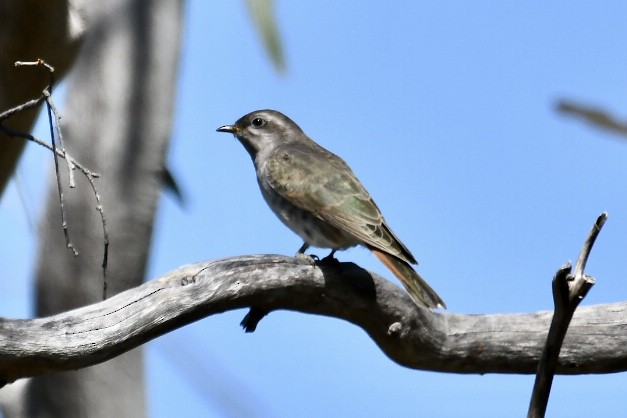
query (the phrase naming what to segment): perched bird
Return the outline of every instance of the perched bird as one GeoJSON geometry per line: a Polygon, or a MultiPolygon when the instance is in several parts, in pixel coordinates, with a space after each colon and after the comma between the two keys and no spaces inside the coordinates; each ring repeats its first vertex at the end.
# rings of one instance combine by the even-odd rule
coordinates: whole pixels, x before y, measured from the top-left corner
{"type": "Polygon", "coordinates": [[[296,123],[278,111],[270,110],[259,110],[243,116],[233,125],[223,125],[216,131],[231,133],[240,141],[252,158],[261,192],[267,203],[280,220],[303,239],[304,243],[298,252],[304,252],[310,246],[333,249],[330,256],[337,250],[362,245],[372,251],[394,274],[401,282],[417,305],[430,308],[445,307],[445,303],[409,264],[417,264],[414,257],[388,226],[379,209],[369,194],[350,168],[342,159],[311,140],[296,123]]]}

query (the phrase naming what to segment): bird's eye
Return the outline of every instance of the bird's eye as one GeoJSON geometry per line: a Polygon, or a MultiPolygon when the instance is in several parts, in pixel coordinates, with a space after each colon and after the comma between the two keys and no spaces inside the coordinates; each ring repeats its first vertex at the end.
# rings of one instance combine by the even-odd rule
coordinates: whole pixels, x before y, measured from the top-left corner
{"type": "Polygon", "coordinates": [[[261,118],[256,118],[252,120],[252,126],[256,128],[260,128],[264,126],[267,123],[266,120],[265,120],[261,118]]]}

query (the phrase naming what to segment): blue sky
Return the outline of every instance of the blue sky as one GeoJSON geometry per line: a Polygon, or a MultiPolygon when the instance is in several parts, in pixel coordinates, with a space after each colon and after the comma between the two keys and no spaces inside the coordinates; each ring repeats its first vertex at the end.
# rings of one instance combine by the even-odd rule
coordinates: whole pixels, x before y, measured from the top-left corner
{"type": "MultiPolygon", "coordinates": [[[[610,217],[592,252],[587,271],[598,279],[583,305],[627,300],[623,263],[627,249],[627,141],[555,113],[555,102],[562,97],[602,106],[624,119],[627,114],[627,57],[625,53],[627,2],[395,2],[275,2],[288,71],[277,75],[266,56],[242,2],[208,2],[197,0],[187,2],[187,19],[170,162],[190,201],[182,210],[166,195],[160,208],[148,280],[189,262],[258,253],[294,254],[302,242],[275,218],[260,196],[249,157],[237,141],[214,130],[257,108],[273,108],[288,114],[316,141],[346,159],[371,193],[394,230],[420,261],[419,271],[443,297],[452,312],[469,313],[521,312],[552,309],[550,281],[558,266],[575,258],[597,214],[607,210],[610,217]]],[[[289,312],[272,313],[251,336],[238,327],[245,310],[210,317],[147,344],[148,397],[151,417],[191,416],[373,416],[503,417],[525,415],[534,376],[468,376],[407,370],[390,361],[359,328],[338,320],[289,312]]],[[[0,285],[4,317],[29,317],[35,237],[13,183],[0,204],[0,230],[14,239],[0,241],[0,259],[7,275],[0,285]]],[[[547,416],[624,416],[627,406],[624,399],[625,374],[556,377],[547,416]]],[[[41,204],[48,153],[30,146],[19,171],[32,219],[36,219],[41,204]]],[[[353,249],[337,255],[391,278],[391,274],[364,249],[353,249]]]]}

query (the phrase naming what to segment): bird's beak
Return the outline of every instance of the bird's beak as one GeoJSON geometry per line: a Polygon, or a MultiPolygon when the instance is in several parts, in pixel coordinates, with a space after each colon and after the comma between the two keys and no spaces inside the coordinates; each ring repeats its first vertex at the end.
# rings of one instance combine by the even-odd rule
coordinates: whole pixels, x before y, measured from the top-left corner
{"type": "Polygon", "coordinates": [[[238,130],[236,126],[232,125],[226,125],[219,127],[217,130],[217,132],[223,132],[235,134],[238,130]]]}

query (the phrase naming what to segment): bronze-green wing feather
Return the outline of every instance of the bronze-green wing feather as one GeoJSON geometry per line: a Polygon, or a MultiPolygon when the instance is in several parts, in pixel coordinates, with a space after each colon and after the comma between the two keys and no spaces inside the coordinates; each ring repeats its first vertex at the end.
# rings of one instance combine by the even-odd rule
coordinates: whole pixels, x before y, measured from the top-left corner
{"type": "Polygon", "coordinates": [[[353,236],[363,245],[370,249],[394,274],[402,283],[416,304],[430,308],[445,307],[444,302],[428,284],[410,265],[417,263],[413,256],[388,227],[379,209],[347,164],[340,158],[312,142],[315,147],[308,146],[305,150],[296,143],[284,148],[280,147],[271,155],[267,157],[264,172],[267,180],[276,192],[295,206],[314,214],[320,219],[353,236]]]}
{"type": "Polygon", "coordinates": [[[416,263],[415,258],[388,227],[379,209],[347,164],[340,158],[312,142],[316,146],[313,153],[311,147],[304,149],[292,144],[286,149],[279,148],[268,158],[266,168],[267,179],[277,193],[299,208],[312,212],[318,217],[338,228],[347,232],[365,245],[374,247],[400,258],[409,263],[416,263]],[[283,181],[288,175],[291,181],[283,181]],[[289,184],[289,188],[284,185],[289,184]]]}

